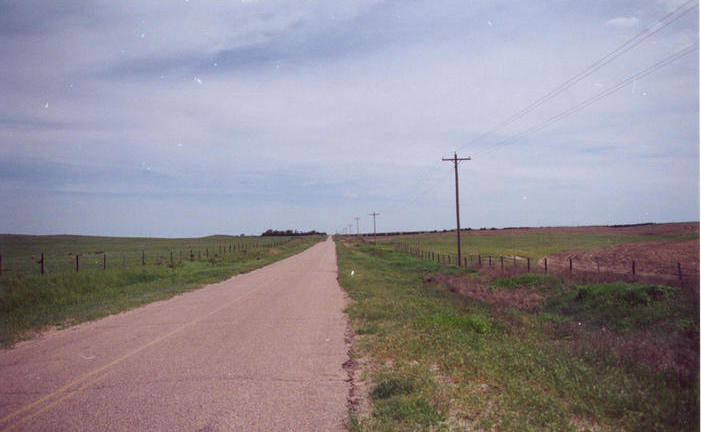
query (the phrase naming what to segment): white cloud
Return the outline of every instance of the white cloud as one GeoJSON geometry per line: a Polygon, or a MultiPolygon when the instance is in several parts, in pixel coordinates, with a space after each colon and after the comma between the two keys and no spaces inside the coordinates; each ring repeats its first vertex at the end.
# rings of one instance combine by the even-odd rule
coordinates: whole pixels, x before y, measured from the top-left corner
{"type": "Polygon", "coordinates": [[[607,21],[605,25],[620,28],[631,28],[636,27],[640,24],[638,18],[634,17],[618,17],[607,21]]]}

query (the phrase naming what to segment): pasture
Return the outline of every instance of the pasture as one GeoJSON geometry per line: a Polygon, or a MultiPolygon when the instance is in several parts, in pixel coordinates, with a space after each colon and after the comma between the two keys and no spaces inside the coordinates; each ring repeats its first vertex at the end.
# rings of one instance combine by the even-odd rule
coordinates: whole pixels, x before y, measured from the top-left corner
{"type": "MultiPolygon", "coordinates": [[[[354,301],[347,309],[355,332],[353,357],[360,388],[366,388],[368,396],[356,400],[349,418],[350,430],[587,430],[612,431],[663,430],[699,430],[698,400],[699,324],[698,275],[692,284],[664,284],[612,273],[600,278],[573,276],[566,271],[551,272],[501,271],[492,267],[458,267],[404,251],[401,243],[408,242],[416,249],[455,253],[455,232],[379,237],[377,247],[368,239],[344,237],[337,242],[340,282],[354,301]]],[[[569,250],[603,250],[631,244],[651,245],[698,241],[698,224],[688,224],[689,233],[649,226],[645,234],[640,227],[604,230],[511,230],[469,233],[465,241],[467,253],[530,256],[535,261],[551,254],[569,250]]]]}
{"type": "Polygon", "coordinates": [[[0,240],[3,273],[0,277],[0,345],[10,346],[19,340],[31,337],[37,333],[51,327],[61,328],[122,311],[150,302],[163,299],[258,268],[297,253],[322,240],[324,236],[273,238],[220,236],[191,239],[124,238],[70,236],[39,236],[1,235],[0,240]],[[45,262],[43,275],[39,261],[43,252],[45,262]]]}

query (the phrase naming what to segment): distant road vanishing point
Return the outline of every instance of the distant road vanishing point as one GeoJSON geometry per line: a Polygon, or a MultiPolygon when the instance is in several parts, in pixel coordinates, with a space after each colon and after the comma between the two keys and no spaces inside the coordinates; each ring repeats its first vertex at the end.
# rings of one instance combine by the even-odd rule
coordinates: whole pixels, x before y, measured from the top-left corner
{"type": "Polygon", "coordinates": [[[347,299],[336,281],[337,273],[335,248],[330,238],[304,252],[255,271],[166,300],[61,331],[50,332],[40,338],[19,344],[16,348],[0,351],[0,430],[104,431],[108,430],[267,431],[318,431],[343,430],[349,384],[342,365],[348,358],[344,337],[347,323],[343,311],[347,299]]]}

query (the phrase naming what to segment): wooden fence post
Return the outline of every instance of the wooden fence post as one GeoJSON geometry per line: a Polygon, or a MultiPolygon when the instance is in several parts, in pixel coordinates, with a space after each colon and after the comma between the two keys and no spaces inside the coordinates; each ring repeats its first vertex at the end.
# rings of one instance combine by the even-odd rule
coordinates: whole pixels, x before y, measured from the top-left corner
{"type": "Polygon", "coordinates": [[[79,254],[76,254],[76,272],[79,272],[79,254]]]}
{"type": "Polygon", "coordinates": [[[597,273],[600,274],[600,263],[599,258],[596,258],[597,268],[597,273]]]}
{"type": "Polygon", "coordinates": [[[478,264],[481,268],[481,255],[478,254],[478,264]]]}
{"type": "Polygon", "coordinates": [[[504,265],[504,261],[503,256],[500,256],[500,266],[502,271],[503,271],[504,265]]]}
{"type": "Polygon", "coordinates": [[[103,253],[103,270],[106,270],[107,266],[106,253],[103,253]]]}
{"type": "Polygon", "coordinates": [[[573,258],[569,257],[569,270],[571,274],[573,270],[572,259],[573,258]]]}
{"type": "Polygon", "coordinates": [[[513,265],[515,268],[516,264],[516,257],[514,254],[513,259],[513,265]]]}
{"type": "Polygon", "coordinates": [[[547,264],[547,259],[545,256],[544,261],[544,268],[546,274],[548,269],[547,264]]]}
{"type": "Polygon", "coordinates": [[[145,252],[142,248],[142,265],[145,265],[145,252]]]}
{"type": "Polygon", "coordinates": [[[0,254],[0,276],[2,276],[2,254],[0,254]]]}
{"type": "Polygon", "coordinates": [[[492,264],[492,259],[491,255],[488,256],[489,260],[489,265],[491,268],[492,264]]]}
{"type": "MultiPolygon", "coordinates": [[[[681,266],[680,262],[677,263],[678,277],[679,281],[682,281],[682,273],[681,266]]],[[[1,259],[0,261],[1,263],[1,259]]]]}
{"type": "Polygon", "coordinates": [[[527,272],[530,272],[530,257],[527,257],[527,272]]]}
{"type": "Polygon", "coordinates": [[[45,261],[44,252],[42,252],[41,255],[41,274],[44,275],[45,273],[45,261]]]}
{"type": "Polygon", "coordinates": [[[635,261],[632,261],[632,274],[635,275],[636,273],[636,268],[635,261]]]}

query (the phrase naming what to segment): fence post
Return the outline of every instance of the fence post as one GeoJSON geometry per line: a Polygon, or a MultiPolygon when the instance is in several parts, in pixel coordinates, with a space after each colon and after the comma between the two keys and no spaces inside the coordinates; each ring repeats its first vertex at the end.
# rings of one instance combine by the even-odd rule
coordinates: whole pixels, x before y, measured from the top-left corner
{"type": "Polygon", "coordinates": [[[596,258],[597,268],[597,273],[600,274],[600,263],[599,258],[596,258]]]}
{"type": "Polygon", "coordinates": [[[106,270],[107,264],[106,257],[106,253],[103,253],[103,270],[106,270]]]}
{"type": "Polygon", "coordinates": [[[173,252],[174,251],[170,250],[170,261],[172,267],[173,265],[173,252]]]}
{"type": "Polygon", "coordinates": [[[573,258],[569,257],[569,270],[571,274],[573,270],[572,259],[573,258]]]}
{"type": "Polygon", "coordinates": [[[636,273],[636,268],[635,261],[632,261],[632,274],[635,275],[636,273]]]}
{"type": "Polygon", "coordinates": [[[527,257],[527,272],[530,272],[530,257],[527,257]]]}
{"type": "Polygon", "coordinates": [[[2,276],[2,254],[0,254],[0,276],[2,276]]]}
{"type": "Polygon", "coordinates": [[[481,255],[478,254],[478,264],[481,268],[481,255]]]}
{"type": "Polygon", "coordinates": [[[125,255],[123,255],[123,261],[122,259],[123,265],[124,266],[126,266],[126,262],[125,255]]]}
{"type": "Polygon", "coordinates": [[[544,268],[546,274],[548,269],[547,264],[547,257],[545,257],[544,260],[544,268]]]}
{"type": "Polygon", "coordinates": [[[488,256],[489,260],[489,265],[491,268],[492,264],[492,259],[491,255],[488,256]]]}
{"type": "Polygon", "coordinates": [[[503,271],[504,265],[504,261],[503,256],[500,256],[500,266],[502,271],[503,271]]]}
{"type": "Polygon", "coordinates": [[[76,272],[79,272],[79,254],[76,254],[76,272]]]}
{"type": "Polygon", "coordinates": [[[513,259],[513,265],[515,268],[516,264],[516,257],[514,254],[513,259]]]}
{"type": "Polygon", "coordinates": [[[142,248],[142,265],[145,265],[145,252],[142,248]]]}
{"type": "MultiPolygon", "coordinates": [[[[680,262],[677,263],[678,277],[679,281],[682,281],[682,273],[681,266],[680,262]]],[[[1,261],[1,255],[0,257],[0,263],[1,261]]],[[[0,273],[1,275],[1,271],[0,273]]]]}
{"type": "Polygon", "coordinates": [[[468,266],[467,261],[467,257],[464,257],[464,267],[467,267],[468,266]]]}
{"type": "Polygon", "coordinates": [[[44,275],[45,273],[45,261],[44,254],[42,251],[41,256],[41,274],[44,275]]]}
{"type": "Polygon", "coordinates": [[[209,256],[208,252],[208,248],[206,248],[206,255],[207,259],[209,256]]]}

